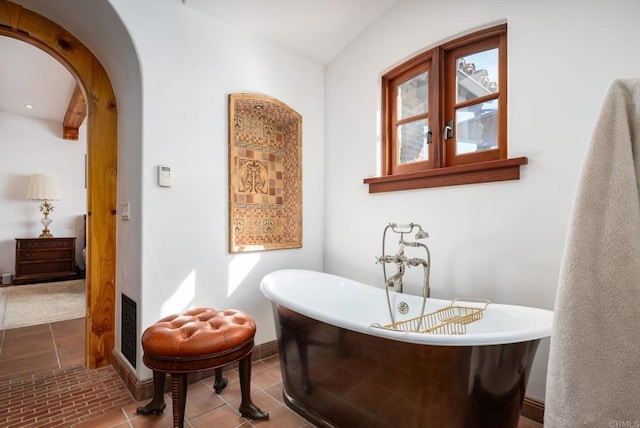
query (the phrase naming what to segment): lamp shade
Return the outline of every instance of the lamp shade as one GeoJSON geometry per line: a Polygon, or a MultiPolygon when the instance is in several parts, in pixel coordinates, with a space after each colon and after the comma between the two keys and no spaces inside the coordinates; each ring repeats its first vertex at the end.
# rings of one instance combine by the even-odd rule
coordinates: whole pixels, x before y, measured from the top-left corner
{"type": "Polygon", "coordinates": [[[27,199],[32,200],[59,200],[59,196],[56,188],[54,176],[40,173],[36,173],[31,176],[27,195],[27,199]]]}

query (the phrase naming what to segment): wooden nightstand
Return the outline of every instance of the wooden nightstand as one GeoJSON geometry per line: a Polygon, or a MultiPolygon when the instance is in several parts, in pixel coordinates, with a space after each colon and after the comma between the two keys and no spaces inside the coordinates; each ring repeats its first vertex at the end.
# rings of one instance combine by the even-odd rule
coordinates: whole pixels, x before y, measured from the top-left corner
{"type": "Polygon", "coordinates": [[[75,256],[75,244],[76,238],[30,238],[26,239],[16,239],[15,275],[12,282],[17,285],[24,284],[75,279],[79,276],[76,271],[75,256]]]}

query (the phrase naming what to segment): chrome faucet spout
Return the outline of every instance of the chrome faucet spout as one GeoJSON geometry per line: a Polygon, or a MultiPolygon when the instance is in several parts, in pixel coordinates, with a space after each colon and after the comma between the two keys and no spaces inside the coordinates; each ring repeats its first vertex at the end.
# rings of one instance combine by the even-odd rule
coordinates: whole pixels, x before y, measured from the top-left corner
{"type": "Polygon", "coordinates": [[[406,259],[406,264],[409,266],[418,266],[422,265],[423,266],[427,266],[427,262],[423,259],[417,258],[406,259]]]}
{"type": "Polygon", "coordinates": [[[399,271],[388,279],[385,284],[386,287],[394,287],[395,292],[402,293],[403,291],[403,284],[402,277],[404,272],[399,271]]]}

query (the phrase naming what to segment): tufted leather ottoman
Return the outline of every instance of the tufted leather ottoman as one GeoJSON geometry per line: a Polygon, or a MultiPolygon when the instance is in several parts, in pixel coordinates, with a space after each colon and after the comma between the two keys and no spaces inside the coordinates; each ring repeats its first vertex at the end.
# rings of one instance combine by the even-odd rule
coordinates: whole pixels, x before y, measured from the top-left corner
{"type": "Polygon", "coordinates": [[[173,426],[182,428],[184,423],[184,415],[187,387],[187,374],[204,370],[215,369],[214,391],[218,394],[226,385],[228,380],[222,377],[222,367],[238,360],[242,401],[239,408],[241,415],[253,419],[267,419],[268,415],[253,404],[250,397],[251,353],[253,349],[256,327],[253,319],[244,313],[237,310],[221,310],[210,308],[198,308],[187,311],[182,315],[167,316],[146,329],[142,336],[143,362],[153,370],[154,384],[154,396],[148,404],[137,409],[138,414],[162,414],[165,407],[164,397],[165,374],[170,373],[172,382],[173,426]]]}

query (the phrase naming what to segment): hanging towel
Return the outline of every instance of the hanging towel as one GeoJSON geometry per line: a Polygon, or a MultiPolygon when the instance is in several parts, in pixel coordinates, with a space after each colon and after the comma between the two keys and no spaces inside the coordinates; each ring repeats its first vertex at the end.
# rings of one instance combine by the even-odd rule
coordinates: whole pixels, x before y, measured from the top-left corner
{"type": "Polygon", "coordinates": [[[568,427],[640,427],[640,106],[640,79],[615,80],[611,85],[595,127],[590,146],[582,167],[564,251],[556,298],[545,396],[545,428],[568,427]]]}

